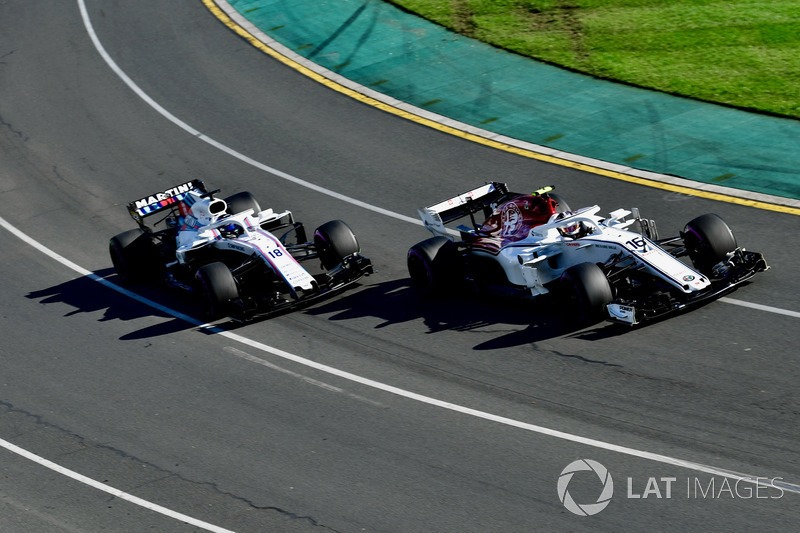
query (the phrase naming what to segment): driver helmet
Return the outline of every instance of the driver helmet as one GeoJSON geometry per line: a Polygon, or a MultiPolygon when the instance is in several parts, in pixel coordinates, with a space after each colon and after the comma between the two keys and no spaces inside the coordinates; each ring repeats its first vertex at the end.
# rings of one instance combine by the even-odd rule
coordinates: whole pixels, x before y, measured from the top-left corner
{"type": "Polygon", "coordinates": [[[208,225],[216,221],[224,215],[228,206],[225,201],[221,199],[205,198],[195,202],[191,207],[191,213],[196,219],[199,225],[204,226],[208,225]]]}
{"type": "MultiPolygon", "coordinates": [[[[570,237],[575,238],[579,236],[580,230],[580,222],[576,222],[568,226],[560,227],[558,229],[561,234],[566,237],[570,237]]],[[[556,220],[560,220],[569,217],[575,213],[571,211],[566,211],[559,214],[556,220]]]]}
{"type": "Polygon", "coordinates": [[[222,228],[223,235],[227,237],[236,237],[241,236],[243,232],[242,228],[238,224],[231,222],[222,228]]]}

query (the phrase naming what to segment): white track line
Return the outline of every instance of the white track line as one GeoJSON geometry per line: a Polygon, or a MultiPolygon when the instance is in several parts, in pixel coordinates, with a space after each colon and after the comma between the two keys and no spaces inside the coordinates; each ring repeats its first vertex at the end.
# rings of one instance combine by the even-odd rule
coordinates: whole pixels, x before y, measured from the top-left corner
{"type": "MultiPolygon", "coordinates": [[[[207,143],[221,151],[247,164],[285,180],[353,205],[399,220],[422,226],[421,220],[382,208],[315,184],[269,166],[253,159],[227,146],[204,134],[178,118],[155,101],[136,84],[116,63],[109,55],[100,41],[94,29],[85,6],[85,0],[77,0],[86,30],[99,54],[115,74],[140,98],[162,116],[191,135],[207,143]]],[[[728,298],[720,298],[723,302],[746,306],[758,310],[791,316],[800,317],[800,313],[758,304],[749,304],[740,300],[735,300],[728,298]]],[[[459,235],[455,230],[447,229],[452,235],[459,235]]]]}
{"type": "Polygon", "coordinates": [[[84,0],[77,0],[86,30],[99,54],[116,75],[140,98],[165,118],[191,135],[205,142],[231,156],[254,167],[301,186],[359,207],[393,218],[422,226],[421,220],[394,212],[362,201],[326,188],[296,177],[255,160],[209,137],[178,118],[164,108],[143,91],[114,61],[107,52],[97,36],[87,12],[84,0]]]}
{"type": "MultiPolygon", "coordinates": [[[[231,332],[225,331],[157,303],[116,285],[69,260],[33,239],[0,217],[0,226],[49,257],[74,271],[111,289],[171,316],[250,347],[378,390],[437,407],[528,431],[627,455],[764,486],[775,486],[785,491],[800,494],[800,485],[784,482],[774,484],[766,477],[739,473],[720,468],[626,447],[563,432],[511,419],[415,393],[318,363],[231,332]]],[[[419,220],[372,205],[292,176],[256,161],[202,134],[167,111],[140,89],[113,61],[100,42],[89,19],[84,0],[77,0],[86,29],[97,50],[112,70],[141,98],[163,116],[192,135],[244,162],[289,181],[354,205],[397,219],[421,225],[419,220]]],[[[226,533],[231,531],[176,512],[91,479],[27,451],[0,438],[0,447],[92,487],[153,511],[212,532],[226,533]]],[[[775,308],[724,298],[731,303],[796,317],[800,314],[775,308]]]]}
{"type": "Polygon", "coordinates": [[[751,475],[659,454],[627,447],[564,432],[512,419],[416,393],[316,362],[283,350],[265,344],[236,333],[224,330],[164,306],[121,287],[79,266],[34,240],[29,236],[0,217],[0,226],[30,245],[67,267],[143,304],[150,306],[166,314],[186,321],[207,331],[249,347],[343,379],[394,395],[443,409],[532,432],[630,456],[751,483],[762,486],[771,486],[790,492],[800,494],[800,485],[782,481],[774,483],[770,480],[781,478],[751,475]]]}
{"type": "Polygon", "coordinates": [[[800,312],[793,311],[770,306],[748,302],[728,297],[723,297],[718,300],[720,301],[731,304],[758,310],[792,317],[796,318],[800,318],[800,312]]]}
{"type": "Polygon", "coordinates": [[[171,510],[92,479],[54,463],[0,438],[0,446],[10,451],[49,469],[57,473],[68,477],[96,489],[107,493],[115,497],[129,502],[144,508],[208,531],[216,533],[234,533],[231,531],[171,510]]]}

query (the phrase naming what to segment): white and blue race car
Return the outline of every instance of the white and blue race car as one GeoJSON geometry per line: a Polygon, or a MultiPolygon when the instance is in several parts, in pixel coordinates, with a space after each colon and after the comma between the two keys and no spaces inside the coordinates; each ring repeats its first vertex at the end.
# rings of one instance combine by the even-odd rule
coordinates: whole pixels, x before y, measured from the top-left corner
{"type": "Polygon", "coordinates": [[[564,200],[548,186],[529,194],[510,193],[504,183],[489,183],[420,210],[419,214],[425,226],[435,236],[413,246],[408,253],[407,264],[412,283],[423,292],[432,293],[465,286],[480,290],[532,298],[553,293],[581,323],[603,318],[610,321],[632,325],[670,314],[729,292],[756,274],[769,268],[762,254],[740,248],[728,225],[716,214],[704,214],[687,223],[678,236],[660,239],[654,221],[641,218],[637,209],[612,211],[607,217],[600,216],[600,207],[595,205],[572,212],[564,200]],[[444,225],[468,216],[473,224],[451,230],[444,225]],[[475,213],[482,213],[485,221],[477,223],[475,213]]]}
{"type": "Polygon", "coordinates": [[[139,227],[111,237],[109,246],[112,263],[123,282],[159,282],[198,294],[202,297],[209,318],[228,316],[242,321],[296,307],[340,290],[373,272],[370,260],[361,254],[358,241],[348,225],[340,220],[329,221],[315,230],[312,241],[308,241],[303,224],[294,221],[291,211],[261,210],[258,202],[250,192],[241,192],[223,199],[213,196],[217,191],[207,191],[201,180],[192,180],[129,203],[128,211],[139,227]],[[312,274],[314,258],[321,264],[312,274]]]}

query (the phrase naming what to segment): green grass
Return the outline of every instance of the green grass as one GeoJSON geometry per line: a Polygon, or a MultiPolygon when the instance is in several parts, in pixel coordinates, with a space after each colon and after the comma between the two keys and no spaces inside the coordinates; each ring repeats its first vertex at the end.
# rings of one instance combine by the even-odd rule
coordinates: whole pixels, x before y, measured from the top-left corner
{"type": "Polygon", "coordinates": [[[460,33],[521,54],[599,77],[708,101],[800,119],[800,0],[418,0],[390,0],[403,8],[460,33]]]}

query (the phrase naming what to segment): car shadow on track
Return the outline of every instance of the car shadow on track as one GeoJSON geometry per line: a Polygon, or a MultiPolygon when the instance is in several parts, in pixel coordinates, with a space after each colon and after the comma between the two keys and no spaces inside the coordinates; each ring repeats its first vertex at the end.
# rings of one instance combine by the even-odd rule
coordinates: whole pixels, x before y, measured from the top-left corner
{"type": "Polygon", "coordinates": [[[512,333],[503,334],[474,346],[474,350],[493,350],[534,343],[557,337],[569,336],[586,340],[597,340],[622,334],[628,329],[605,322],[589,325],[576,324],[555,302],[542,299],[537,302],[470,293],[428,297],[420,295],[410,284],[409,279],[399,279],[370,285],[356,292],[348,294],[309,309],[304,312],[316,316],[333,314],[329,320],[353,320],[372,316],[384,320],[374,328],[386,328],[397,324],[421,320],[427,328],[427,335],[447,331],[474,331],[491,328],[514,329],[512,333]]]}
{"type": "MultiPolygon", "coordinates": [[[[471,294],[424,297],[411,287],[407,278],[368,285],[354,291],[346,291],[305,309],[283,312],[303,312],[313,316],[332,315],[329,320],[353,320],[368,317],[377,317],[384,321],[375,328],[386,328],[396,324],[421,320],[427,329],[426,335],[449,331],[484,331],[491,328],[514,331],[494,337],[475,346],[474,350],[493,350],[534,343],[552,338],[569,336],[589,340],[597,340],[618,335],[628,329],[603,323],[583,327],[572,322],[567,314],[558,310],[552,302],[542,301],[536,303],[471,294]]],[[[131,321],[148,317],[170,319],[124,334],[119,340],[135,340],[167,335],[196,328],[193,324],[111,290],[107,290],[90,277],[84,276],[45,289],[29,292],[26,297],[46,305],[61,303],[73,308],[63,316],[68,317],[81,313],[103,313],[99,321],[131,321]]],[[[167,308],[192,316],[198,313],[192,299],[184,295],[145,285],[137,285],[128,289],[167,308]]],[[[216,326],[225,330],[241,329],[249,324],[232,321],[220,321],[216,326]]],[[[113,269],[103,269],[93,273],[113,283],[117,282],[113,269]]],[[[267,316],[254,322],[270,320],[267,316]]]]}
{"type": "MultiPolygon", "coordinates": [[[[38,300],[42,305],[64,304],[75,309],[66,313],[63,317],[69,317],[82,313],[93,313],[104,312],[99,322],[104,322],[116,320],[129,321],[147,317],[155,317],[173,319],[134,331],[120,337],[121,341],[157,337],[191,329],[196,326],[130,298],[113,290],[108,290],[89,277],[83,276],[45,289],[29,292],[26,297],[33,300],[38,300]]],[[[189,312],[186,302],[181,302],[177,295],[166,294],[154,288],[143,286],[129,288],[134,292],[165,306],[183,312],[189,312]]],[[[109,279],[112,283],[116,283],[116,276],[112,276],[114,270],[110,268],[93,272],[97,276],[109,279]]]]}

